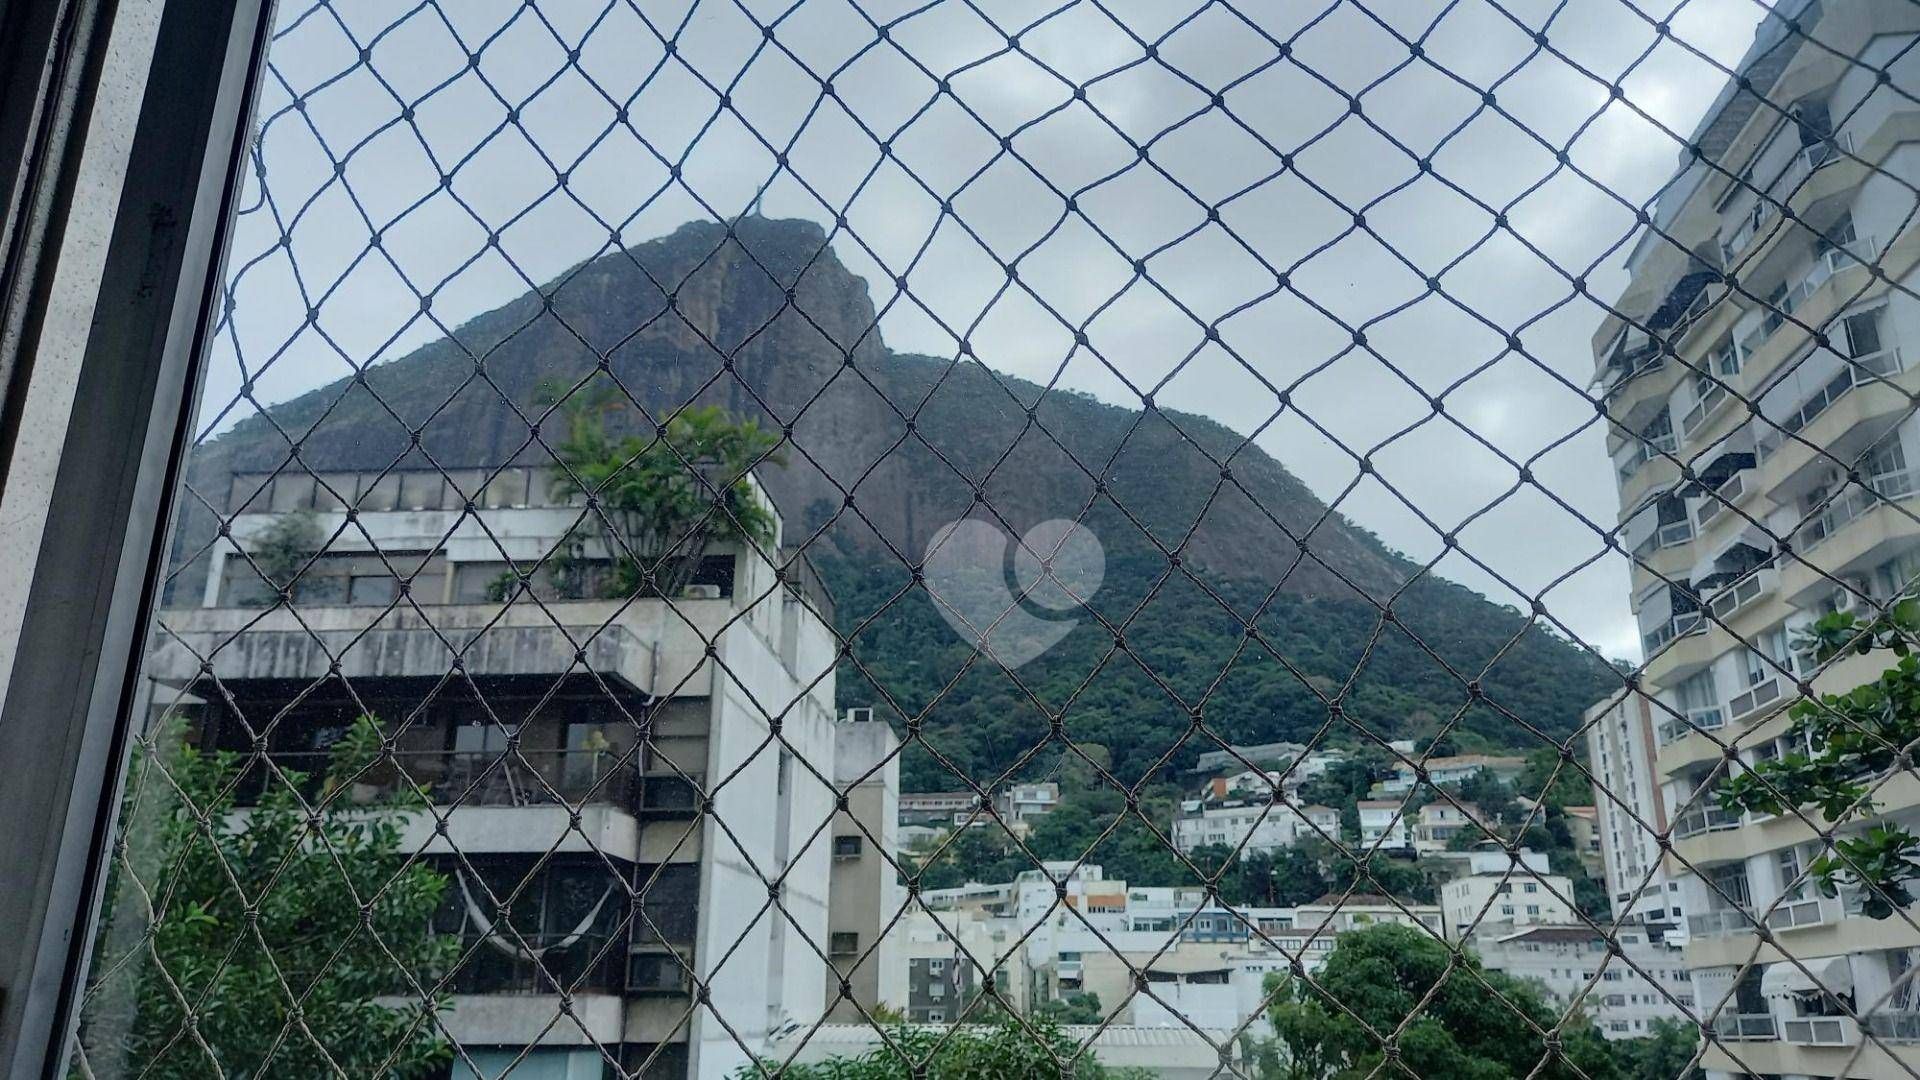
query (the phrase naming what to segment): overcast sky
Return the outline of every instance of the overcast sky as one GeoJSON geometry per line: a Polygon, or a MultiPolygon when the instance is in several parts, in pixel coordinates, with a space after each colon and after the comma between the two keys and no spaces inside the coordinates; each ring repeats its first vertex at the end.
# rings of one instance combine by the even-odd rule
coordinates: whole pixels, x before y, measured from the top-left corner
{"type": "MultiPolygon", "coordinates": [[[[1190,6],[1161,0],[1063,6],[1000,2],[914,4],[808,0],[791,8],[765,3],[520,3],[463,0],[406,14],[387,2],[282,5],[256,176],[229,265],[236,282],[231,331],[218,346],[200,422],[216,433],[254,409],[233,399],[246,377],[266,405],[399,355],[588,257],[747,208],[764,185],[764,214],[848,222],[834,250],[870,283],[891,348],[953,357],[961,334],[990,367],[1138,408],[1137,388],[1249,434],[1348,516],[1420,561],[1441,551],[1440,538],[1410,507],[1450,529],[1514,487],[1515,468],[1432,411],[1415,387],[1445,395],[1446,413],[1516,460],[1548,451],[1532,469],[1575,513],[1526,487],[1460,530],[1460,544],[1530,595],[1589,560],[1602,544],[1577,514],[1611,527],[1618,501],[1587,386],[1601,307],[1576,295],[1556,263],[1609,298],[1620,290],[1633,213],[1595,183],[1638,205],[1670,178],[1684,136],[1725,81],[1711,63],[1666,40],[1624,80],[1625,103],[1578,66],[1612,83],[1657,40],[1650,20],[1670,18],[1673,36],[1729,67],[1745,51],[1764,9],[1754,0],[1701,0],[1639,12],[1618,0],[1296,3],[1190,6]],[[1021,254],[1021,288],[1008,289],[1001,262],[1021,254]],[[1508,210],[1508,233],[1474,202],[1508,210]],[[1370,454],[1378,475],[1362,479],[1354,454],[1370,454]],[[1261,261],[1290,275],[1278,295],[1261,261]],[[1358,208],[1380,240],[1352,228],[1358,208]],[[1286,411],[1268,385],[1293,387],[1286,411]],[[1534,359],[1507,352],[1510,331],[1534,359]]],[[[1544,596],[1552,613],[1609,656],[1638,657],[1623,561],[1592,564],[1544,596]]],[[[1508,604],[1525,600],[1455,553],[1439,571],[1508,604]]]]}

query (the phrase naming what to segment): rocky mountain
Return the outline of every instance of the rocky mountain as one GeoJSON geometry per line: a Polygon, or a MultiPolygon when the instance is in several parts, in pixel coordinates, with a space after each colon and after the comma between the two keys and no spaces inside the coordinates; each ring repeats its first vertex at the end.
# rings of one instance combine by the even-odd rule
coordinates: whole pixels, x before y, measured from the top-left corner
{"type": "MultiPolygon", "coordinates": [[[[311,469],[378,470],[408,459],[449,469],[552,459],[530,428],[544,385],[611,379],[656,415],[688,403],[717,404],[788,434],[784,465],[761,476],[787,521],[788,543],[803,543],[827,573],[843,629],[863,628],[841,680],[843,700],[925,717],[927,743],[969,771],[1003,767],[1048,734],[1050,715],[1063,711],[1068,736],[1106,745],[1121,770],[1150,769],[1198,715],[1225,737],[1248,741],[1325,736],[1350,742],[1355,722],[1392,737],[1426,733],[1462,714],[1467,743],[1516,748],[1539,744],[1529,727],[1563,736],[1610,679],[1598,660],[1459,586],[1416,574],[1416,567],[1328,508],[1280,464],[1234,431],[1191,413],[1119,408],[996,373],[980,363],[891,353],[882,342],[866,284],[845,268],[815,223],[754,218],[686,226],[667,237],[589,262],[405,357],[304,395],[241,423],[197,451],[190,477],[199,492],[225,492],[227,473],[279,468],[293,439],[311,469]],[[971,651],[937,617],[908,570],[937,529],[978,510],[975,493],[1015,533],[1056,517],[1084,520],[1106,549],[1106,582],[1092,603],[1111,628],[1086,619],[1056,649],[1010,675],[976,664],[955,682],[971,651]],[[1467,680],[1478,680],[1499,708],[1470,702],[1467,680]],[[1264,644],[1244,633],[1249,620],[1261,626],[1264,644]]],[[[180,550],[195,551],[213,525],[204,510],[182,519],[180,550]]],[[[923,754],[909,761],[909,783],[924,787],[952,782],[923,754]]],[[[1200,736],[1172,753],[1175,762],[1209,747],[1200,736]]]]}

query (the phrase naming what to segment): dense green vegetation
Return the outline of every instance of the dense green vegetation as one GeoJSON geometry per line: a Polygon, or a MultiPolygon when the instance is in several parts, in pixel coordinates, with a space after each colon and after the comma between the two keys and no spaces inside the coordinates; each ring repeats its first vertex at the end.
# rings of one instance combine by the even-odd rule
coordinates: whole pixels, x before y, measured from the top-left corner
{"type": "MultiPolygon", "coordinates": [[[[1093,764],[1078,762],[1055,773],[1063,789],[1058,808],[1035,822],[1023,840],[1017,841],[990,819],[950,837],[919,857],[922,888],[944,888],[974,882],[1004,882],[1042,860],[1084,861],[1102,866],[1105,875],[1142,886],[1213,886],[1222,902],[1237,906],[1296,906],[1331,894],[1370,893],[1389,895],[1407,903],[1434,903],[1437,897],[1437,863],[1359,850],[1356,802],[1390,770],[1385,754],[1364,752],[1303,786],[1300,799],[1341,809],[1347,852],[1319,839],[1270,853],[1249,852],[1236,859],[1227,847],[1203,847],[1184,860],[1174,853],[1166,834],[1177,807],[1178,789],[1167,783],[1137,802],[1139,815],[1128,811],[1126,795],[1096,781],[1093,764]]],[[[1552,754],[1540,751],[1514,785],[1485,772],[1447,790],[1453,799],[1479,807],[1488,829],[1464,829],[1449,845],[1459,851],[1494,838],[1547,854],[1551,871],[1571,878],[1575,905],[1592,919],[1605,920],[1609,910],[1603,882],[1591,877],[1576,848],[1564,807],[1583,790],[1555,778],[1552,754]],[[1516,796],[1522,793],[1540,805],[1528,809],[1516,796]]],[[[1425,788],[1407,800],[1408,819],[1439,795],[1425,788]]],[[[1104,762],[1105,749],[1090,747],[1095,763],[1104,762]]]]}
{"type": "MultiPolygon", "coordinates": [[[[1169,568],[1159,553],[1109,544],[1106,579],[1091,606],[1113,626],[1132,618],[1124,652],[1117,651],[1112,631],[1088,618],[1047,654],[1008,674],[985,660],[966,667],[972,651],[938,616],[923,594],[893,600],[908,583],[906,570],[877,561],[834,558],[822,562],[846,631],[883,607],[886,614],[853,639],[858,662],[841,666],[841,700],[877,706],[900,722],[918,718],[925,745],[911,745],[903,758],[903,789],[936,790],[957,786],[955,771],[983,779],[1010,767],[1021,753],[1049,738],[1052,715],[1060,715],[1062,736],[1110,748],[1116,777],[1129,784],[1189,768],[1197,755],[1220,746],[1288,740],[1350,746],[1375,745],[1360,727],[1382,739],[1430,737],[1459,714],[1451,741],[1461,751],[1526,752],[1546,744],[1490,704],[1472,699],[1466,681],[1478,678],[1486,699],[1560,739],[1576,728],[1581,711],[1604,694],[1610,677],[1604,666],[1502,609],[1455,585],[1428,580],[1412,585],[1394,605],[1398,623],[1386,625],[1367,603],[1268,595],[1258,583],[1209,580],[1226,605],[1169,568]],[[1273,651],[1246,642],[1245,624],[1256,610],[1260,634],[1273,651]],[[1517,633],[1520,641],[1488,669],[1489,660],[1517,633]],[[1340,694],[1340,716],[1332,718],[1326,699],[1340,694]],[[1213,736],[1192,730],[1196,713],[1213,736]],[[1436,660],[1413,635],[1441,654],[1436,660]]],[[[1091,520],[1096,535],[1124,537],[1126,528],[1091,520]]]]}
{"type": "MultiPolygon", "coordinates": [[[[1920,600],[1907,599],[1865,622],[1848,612],[1833,612],[1819,619],[1795,645],[1822,665],[1844,654],[1890,653],[1897,660],[1877,677],[1842,694],[1827,694],[1795,703],[1789,710],[1795,742],[1812,748],[1761,761],[1726,779],[1717,793],[1721,808],[1733,813],[1799,814],[1818,826],[1820,819],[1838,825],[1871,817],[1875,809],[1874,792],[1890,769],[1910,768],[1912,748],[1920,739],[1920,658],[1913,654],[1913,643],[1920,638],[1920,600]]],[[[1920,837],[1895,822],[1879,822],[1853,835],[1832,839],[1829,849],[1809,864],[1806,873],[1823,895],[1834,898],[1842,888],[1860,890],[1863,915],[1882,920],[1913,904],[1920,873],[1920,837]]]]}
{"type": "Polygon", "coordinates": [[[94,970],[103,973],[81,1033],[87,1054],[102,1074],[113,1074],[121,1061],[161,1080],[230,1076],[295,1079],[325,1075],[424,1077],[443,1073],[453,1051],[432,1018],[447,1003],[431,990],[459,957],[459,938],[432,934],[430,921],[447,887],[447,877],[417,860],[400,841],[404,812],[423,798],[402,789],[382,803],[331,797],[378,755],[383,734],[375,721],[364,716],[336,746],[319,789],[320,807],[310,811],[295,791],[307,788],[307,776],[290,770],[242,814],[236,813],[245,760],[241,755],[179,747],[160,764],[148,754],[135,757],[127,798],[128,852],[116,865],[94,970]],[[148,928],[138,890],[153,890],[164,881],[148,928]],[[139,873],[142,883],[126,889],[128,873],[139,873]]]}
{"type": "Polygon", "coordinates": [[[1017,1021],[1008,1019],[992,1025],[958,1027],[946,1032],[927,1027],[903,1026],[886,1031],[889,1042],[857,1057],[831,1059],[819,1063],[782,1066],[774,1060],[744,1067],[735,1075],[744,1078],[773,1074],[792,1080],[1006,1080],[1013,1077],[1040,1080],[1149,1080],[1140,1070],[1108,1068],[1046,1018],[1017,1021]]]}
{"type": "Polygon", "coordinates": [[[1356,1080],[1363,1077],[1402,1076],[1505,1080],[1528,1077],[1598,1080],[1672,1080],[1685,1076],[1695,1043],[1691,1033],[1680,1025],[1661,1026],[1648,1038],[1608,1042],[1580,1016],[1561,1024],[1560,1010],[1529,984],[1501,972],[1483,969],[1470,951],[1457,962],[1446,945],[1412,927],[1385,924],[1342,935],[1325,965],[1309,980],[1280,981],[1269,1015],[1276,1036],[1254,1047],[1253,1062],[1264,1080],[1356,1080]],[[1560,1027],[1554,1050],[1539,1034],[1560,1027]],[[1389,1035],[1394,1040],[1394,1057],[1384,1051],[1389,1035]]]}

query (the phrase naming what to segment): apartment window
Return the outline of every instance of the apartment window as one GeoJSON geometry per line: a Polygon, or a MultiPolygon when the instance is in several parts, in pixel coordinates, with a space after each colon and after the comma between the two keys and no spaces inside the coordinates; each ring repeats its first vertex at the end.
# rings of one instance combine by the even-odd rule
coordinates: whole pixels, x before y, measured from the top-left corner
{"type": "Polygon", "coordinates": [[[1841,322],[1843,340],[1850,358],[1861,358],[1880,352],[1884,346],[1880,324],[1884,306],[1847,316],[1841,322]]]}
{"type": "Polygon", "coordinates": [[[930,1023],[943,1023],[946,1018],[944,1010],[936,1009],[926,1011],[926,1021],[930,1023]]]}
{"type": "Polygon", "coordinates": [[[1788,847],[1777,852],[1775,856],[1776,866],[1784,899],[1789,902],[1805,898],[1810,888],[1810,882],[1801,878],[1803,864],[1798,847],[1788,847]]]}
{"type": "Polygon", "coordinates": [[[1875,578],[1881,595],[1892,598],[1908,595],[1920,587],[1920,548],[1905,552],[1877,568],[1875,578]]]}
{"type": "Polygon", "coordinates": [[[1742,359],[1734,340],[1730,334],[1712,352],[1712,362],[1714,373],[1723,379],[1739,374],[1742,366],[1742,359]]]}
{"type": "Polygon", "coordinates": [[[859,936],[857,932],[843,931],[835,931],[830,936],[830,953],[835,956],[848,956],[857,954],[859,950],[859,936]]]}
{"type": "MultiPolygon", "coordinates": [[[[926,961],[926,968],[929,975],[940,975],[945,973],[947,961],[943,958],[933,958],[926,961]]],[[[1063,953],[1062,959],[1065,958],[1063,953]]]]}
{"type": "MultiPolygon", "coordinates": [[[[1789,289],[1787,284],[1783,282],[1768,294],[1766,298],[1764,315],[1762,321],[1763,333],[1770,334],[1785,322],[1784,308],[1789,289]]],[[[1756,206],[1756,213],[1762,209],[1763,204],[1756,206]]]]}
{"type": "Polygon", "coordinates": [[[1717,692],[1712,671],[1708,669],[1700,672],[1682,681],[1676,688],[1682,713],[1698,709],[1712,708],[1718,705],[1717,692]]]}
{"type": "Polygon", "coordinates": [[[928,985],[927,990],[928,996],[933,999],[944,999],[946,987],[944,982],[933,982],[928,985]]]}
{"type": "Polygon", "coordinates": [[[835,836],[833,843],[833,858],[840,860],[850,860],[860,858],[863,850],[863,837],[857,835],[835,836]]]}

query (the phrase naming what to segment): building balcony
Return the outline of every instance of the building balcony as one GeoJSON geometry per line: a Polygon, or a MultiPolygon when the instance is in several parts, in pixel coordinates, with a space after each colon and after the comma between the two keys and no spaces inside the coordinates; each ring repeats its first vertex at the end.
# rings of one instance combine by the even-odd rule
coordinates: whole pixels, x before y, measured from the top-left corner
{"type": "Polygon", "coordinates": [[[1771,417],[1772,423],[1756,420],[1756,456],[1763,471],[1758,486],[1770,491],[1785,485],[1799,487],[1791,482],[1811,468],[1841,467],[1884,435],[1911,408],[1910,394],[1920,388],[1920,374],[1907,369],[1899,349],[1885,349],[1854,359],[1785,416],[1771,417]]]}
{"type": "Polygon", "coordinates": [[[1840,917],[1840,901],[1828,901],[1818,897],[1809,897],[1801,900],[1780,903],[1767,913],[1766,922],[1769,929],[1783,931],[1800,929],[1829,923],[1840,917]]]}
{"type": "Polygon", "coordinates": [[[1643,635],[1643,646],[1646,655],[1651,656],[1675,640],[1691,635],[1704,633],[1706,628],[1698,611],[1673,616],[1658,624],[1643,635]]]}
{"type": "Polygon", "coordinates": [[[1757,919],[1750,911],[1737,908],[1724,908],[1686,917],[1689,937],[1702,939],[1728,937],[1741,934],[1751,933],[1756,929],[1757,919]]]}
{"type": "Polygon", "coordinates": [[[1659,744],[1664,747],[1671,744],[1690,734],[1721,729],[1728,723],[1727,710],[1717,705],[1686,710],[1685,716],[1669,719],[1658,727],[1659,744]]]}
{"type": "Polygon", "coordinates": [[[1651,456],[1632,457],[1618,467],[1621,506],[1638,506],[1650,492],[1673,490],[1679,483],[1679,464],[1673,458],[1656,453],[1651,456]]]}
{"type": "Polygon", "coordinates": [[[1735,510],[1743,508],[1758,490],[1752,469],[1741,469],[1732,473],[1710,492],[1702,496],[1693,512],[1693,518],[1697,532],[1702,533],[1716,521],[1745,520],[1735,510]]]}
{"type": "Polygon", "coordinates": [[[1778,1035],[1775,1019],[1771,1013],[1742,1013],[1728,1014],[1724,1013],[1714,1018],[1713,1025],[1716,1037],[1728,1040],[1776,1040],[1778,1035]]]}
{"type": "Polygon", "coordinates": [[[1867,487],[1852,486],[1796,534],[1794,554],[1782,568],[1782,594],[1793,606],[1806,607],[1825,592],[1835,589],[1841,576],[1866,573],[1910,545],[1919,529],[1913,516],[1920,510],[1920,492],[1910,471],[1870,478],[1867,487]]]}
{"type": "Polygon", "coordinates": [[[1860,1044],[1861,1034],[1857,1022],[1851,1017],[1837,1016],[1833,1017],[1808,1017],[1784,1019],[1780,1024],[1780,1040],[1795,1045],[1848,1047],[1860,1044]]]}
{"type": "Polygon", "coordinates": [[[1713,622],[1724,625],[1738,613],[1750,607],[1764,597],[1776,591],[1779,578],[1778,572],[1770,567],[1759,567],[1714,591],[1705,592],[1702,598],[1707,614],[1713,622]]]}
{"type": "MultiPolygon", "coordinates": [[[[667,772],[641,773],[636,752],[623,762],[619,754],[604,750],[521,750],[515,751],[395,751],[392,763],[376,762],[352,781],[346,795],[354,802],[369,805],[404,791],[418,791],[436,806],[519,808],[556,806],[611,805],[648,819],[698,816],[701,776],[667,772]]],[[[325,752],[269,753],[269,759],[277,769],[297,772],[316,793],[331,756],[325,752]]],[[[277,783],[265,769],[249,769],[244,775],[236,797],[243,806],[254,802],[268,783],[277,783]]]]}
{"type": "Polygon", "coordinates": [[[1657,686],[1670,686],[1710,664],[1724,648],[1708,631],[1708,624],[1700,620],[1696,612],[1677,617],[1666,624],[1673,631],[1665,631],[1659,626],[1643,638],[1643,647],[1658,638],[1657,644],[1647,650],[1644,671],[1650,682],[1657,686]]]}
{"type": "Polygon", "coordinates": [[[1920,1042],[1920,1012],[1879,1012],[1863,1018],[1865,1031],[1881,1041],[1889,1043],[1905,1043],[1920,1042]]]}
{"type": "Polygon", "coordinates": [[[1721,239],[1720,244],[1724,265],[1732,266],[1750,248],[1756,238],[1766,234],[1780,219],[1779,203],[1784,199],[1795,210],[1804,209],[1803,200],[1797,197],[1814,173],[1845,162],[1854,149],[1853,133],[1843,131],[1831,135],[1825,140],[1803,148],[1769,188],[1752,211],[1742,215],[1735,227],[1721,239]]]}
{"type": "Polygon", "coordinates": [[[1676,840],[1697,836],[1704,833],[1737,829],[1744,823],[1741,814],[1728,812],[1715,805],[1696,805],[1678,818],[1673,824],[1672,835],[1676,840]]]}

